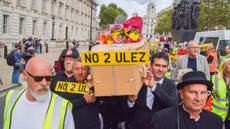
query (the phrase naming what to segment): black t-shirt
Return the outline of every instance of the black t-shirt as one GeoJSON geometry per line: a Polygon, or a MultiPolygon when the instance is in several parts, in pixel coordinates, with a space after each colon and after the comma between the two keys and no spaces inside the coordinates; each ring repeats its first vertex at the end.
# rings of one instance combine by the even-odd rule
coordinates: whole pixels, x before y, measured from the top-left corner
{"type": "MultiPolygon", "coordinates": [[[[69,79],[67,75],[66,75],[64,70],[59,72],[58,72],[55,76],[53,80],[51,81],[50,88],[51,91],[57,94],[61,93],[62,92],[55,91],[55,86],[56,88],[57,81],[64,81],[68,79],[69,79]]],[[[74,76],[69,77],[72,78],[74,78],[74,76]]]]}

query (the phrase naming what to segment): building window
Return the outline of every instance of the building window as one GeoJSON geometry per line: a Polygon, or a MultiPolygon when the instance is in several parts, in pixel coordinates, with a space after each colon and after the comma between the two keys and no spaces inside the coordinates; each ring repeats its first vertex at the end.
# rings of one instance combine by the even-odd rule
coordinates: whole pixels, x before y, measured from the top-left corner
{"type": "Polygon", "coordinates": [[[78,38],[78,28],[76,28],[76,38],[78,38]]]}
{"type": "Polygon", "coordinates": [[[146,38],[148,38],[148,35],[146,35],[146,38]]]}
{"type": "Polygon", "coordinates": [[[222,30],[226,30],[226,26],[222,26],[222,30]]]}
{"type": "Polygon", "coordinates": [[[36,21],[34,19],[33,24],[32,28],[33,26],[32,30],[32,34],[35,35],[36,35],[36,21]]]}
{"type": "Polygon", "coordinates": [[[46,36],[46,24],[48,23],[44,22],[43,27],[43,36],[46,36]]]}
{"type": "Polygon", "coordinates": [[[3,34],[7,34],[8,32],[8,17],[10,16],[4,15],[3,16],[3,34]]]}
{"type": "Polygon", "coordinates": [[[153,18],[152,21],[153,23],[153,18]]]}
{"type": "Polygon", "coordinates": [[[152,30],[151,28],[151,32],[152,34],[152,30]]]}
{"type": "Polygon", "coordinates": [[[61,17],[61,5],[59,5],[59,9],[58,16],[61,17]]]}
{"type": "Polygon", "coordinates": [[[149,29],[147,29],[147,34],[149,31],[149,29]]]}
{"type": "Polygon", "coordinates": [[[34,9],[35,9],[35,0],[31,0],[31,8],[34,9]]]}
{"type": "Polygon", "coordinates": [[[60,25],[59,30],[59,37],[61,37],[61,31],[62,25],[60,25]]]}
{"type": "Polygon", "coordinates": [[[67,19],[67,7],[65,10],[65,19],[67,19]]]}
{"type": "Polygon", "coordinates": [[[23,35],[23,29],[24,19],[22,18],[20,18],[19,29],[19,34],[22,35],[23,35]]]}
{"type": "Polygon", "coordinates": [[[149,27],[149,24],[147,24],[147,27],[149,27]]]}
{"type": "Polygon", "coordinates": [[[72,19],[72,15],[73,11],[71,9],[71,21],[72,19]]]}
{"type": "Polygon", "coordinates": [[[151,24],[151,27],[153,27],[153,24],[151,24]]]}
{"type": "Polygon", "coordinates": [[[45,12],[45,7],[46,3],[45,5],[45,0],[43,0],[43,7],[42,11],[45,12]]]}
{"type": "Polygon", "coordinates": [[[51,15],[55,14],[54,13],[54,2],[52,2],[51,9],[51,15]]]}
{"type": "Polygon", "coordinates": [[[152,9],[152,13],[153,15],[153,11],[152,9]]]}
{"type": "Polygon", "coordinates": [[[21,2],[23,1],[19,0],[18,1],[18,5],[21,6],[23,4],[21,2]]]}

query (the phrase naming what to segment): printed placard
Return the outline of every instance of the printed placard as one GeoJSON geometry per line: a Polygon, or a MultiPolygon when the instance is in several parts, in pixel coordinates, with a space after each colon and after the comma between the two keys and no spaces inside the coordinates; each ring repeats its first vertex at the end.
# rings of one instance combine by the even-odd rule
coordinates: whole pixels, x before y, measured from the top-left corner
{"type": "Polygon", "coordinates": [[[139,50],[137,51],[108,51],[90,52],[81,52],[82,62],[83,65],[128,65],[145,64],[149,64],[149,51],[147,50],[139,50]]]}

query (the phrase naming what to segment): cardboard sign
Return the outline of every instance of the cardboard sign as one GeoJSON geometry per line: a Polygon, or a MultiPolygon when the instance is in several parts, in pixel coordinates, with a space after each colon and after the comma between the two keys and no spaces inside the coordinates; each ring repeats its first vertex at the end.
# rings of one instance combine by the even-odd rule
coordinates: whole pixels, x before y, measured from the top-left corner
{"type": "Polygon", "coordinates": [[[55,91],[62,92],[72,93],[83,94],[88,93],[92,93],[94,92],[90,90],[86,85],[86,84],[72,82],[68,82],[58,81],[56,85],[55,91]]]}
{"type": "Polygon", "coordinates": [[[177,49],[178,53],[178,55],[184,55],[190,53],[185,49],[177,49]]]}
{"type": "Polygon", "coordinates": [[[138,51],[111,51],[87,52],[81,52],[82,62],[83,65],[128,65],[145,64],[149,64],[149,51],[147,50],[140,50],[138,51]]]}

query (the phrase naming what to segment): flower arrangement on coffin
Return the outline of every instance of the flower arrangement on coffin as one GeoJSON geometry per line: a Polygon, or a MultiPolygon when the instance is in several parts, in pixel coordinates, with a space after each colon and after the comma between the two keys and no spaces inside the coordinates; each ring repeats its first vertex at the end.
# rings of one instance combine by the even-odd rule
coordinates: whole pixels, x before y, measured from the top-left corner
{"type": "Polygon", "coordinates": [[[111,29],[111,30],[106,31],[97,39],[103,44],[123,43],[132,43],[141,41],[143,38],[143,36],[141,32],[142,28],[143,22],[141,17],[132,17],[132,18],[125,22],[121,25],[114,25],[111,29]]]}

